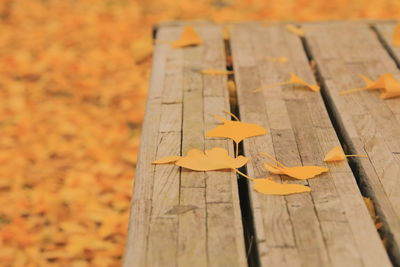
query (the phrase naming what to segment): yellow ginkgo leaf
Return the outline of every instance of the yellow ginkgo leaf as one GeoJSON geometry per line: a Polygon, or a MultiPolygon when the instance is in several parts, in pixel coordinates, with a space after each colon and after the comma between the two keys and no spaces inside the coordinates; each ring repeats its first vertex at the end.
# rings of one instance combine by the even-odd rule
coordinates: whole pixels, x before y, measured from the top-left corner
{"type": "Polygon", "coordinates": [[[324,159],[325,162],[328,162],[341,161],[346,159],[346,157],[367,157],[369,156],[361,155],[345,155],[344,151],[343,151],[342,147],[338,146],[336,146],[330,150],[326,155],[324,159]]]}
{"type": "Polygon", "coordinates": [[[248,162],[248,158],[241,156],[233,158],[228,155],[228,151],[222,148],[216,147],[206,151],[204,153],[197,149],[193,149],[189,150],[186,156],[182,157],[174,163],[178,166],[197,171],[206,171],[228,169],[233,169],[240,168],[248,162]]]}
{"type": "Polygon", "coordinates": [[[233,169],[240,168],[248,162],[248,158],[241,156],[236,158],[230,157],[227,150],[219,147],[216,147],[211,149],[204,152],[200,150],[196,149],[191,149],[187,152],[186,156],[181,157],[179,156],[168,156],[152,162],[154,164],[169,164],[173,163],[178,166],[189,169],[197,171],[207,171],[229,169],[233,169]]]}
{"type": "Polygon", "coordinates": [[[287,24],[289,25],[286,25],[287,32],[288,31],[292,33],[301,37],[304,37],[304,32],[301,28],[297,26],[292,24],[287,24]]]}
{"type": "Polygon", "coordinates": [[[400,83],[392,74],[388,73],[387,75],[386,73],[384,79],[385,87],[381,89],[381,93],[380,98],[385,99],[393,98],[398,97],[400,96],[400,83]]]}
{"type": "Polygon", "coordinates": [[[267,133],[266,129],[256,124],[249,123],[240,121],[236,117],[237,121],[230,121],[218,116],[215,116],[216,119],[221,121],[224,125],[220,125],[213,129],[212,129],[206,133],[206,137],[213,137],[228,138],[232,139],[235,143],[237,149],[238,147],[238,143],[246,138],[263,135],[267,133]]]}
{"type": "Polygon", "coordinates": [[[263,194],[272,195],[287,195],[299,193],[309,192],[312,190],[309,187],[297,184],[283,184],[277,183],[273,181],[269,178],[259,178],[253,180],[253,189],[258,192],[263,194]]]}
{"type": "Polygon", "coordinates": [[[214,69],[204,69],[206,70],[201,70],[202,75],[203,74],[210,75],[224,75],[233,74],[233,71],[222,70],[214,69]]]}
{"type": "Polygon", "coordinates": [[[320,87],[317,85],[313,85],[305,81],[301,78],[295,74],[293,73],[289,74],[291,75],[290,80],[289,79],[288,83],[293,84],[299,84],[303,85],[311,90],[316,92],[320,91],[320,87]]]}
{"type": "Polygon", "coordinates": [[[284,174],[283,172],[278,166],[270,164],[264,163],[264,168],[268,170],[271,173],[280,175],[278,174],[284,174]]]}
{"type": "Polygon", "coordinates": [[[156,164],[167,164],[175,162],[181,158],[180,156],[168,156],[154,161],[151,163],[156,164]]]}
{"type": "Polygon", "coordinates": [[[287,167],[282,169],[284,174],[294,178],[302,180],[307,179],[313,178],[314,177],[325,172],[329,171],[329,168],[318,166],[297,166],[295,167],[287,167]]]}
{"type": "Polygon", "coordinates": [[[227,41],[228,40],[230,39],[230,26],[226,25],[223,27],[223,40],[227,41]]]}
{"type": "Polygon", "coordinates": [[[284,63],[288,62],[288,58],[284,57],[274,57],[276,58],[271,58],[268,60],[275,62],[284,63]]]}
{"type": "Polygon", "coordinates": [[[290,73],[290,79],[287,81],[277,83],[268,85],[267,86],[263,86],[260,88],[253,90],[253,92],[256,92],[261,90],[264,89],[278,86],[290,84],[298,84],[302,85],[307,88],[315,92],[316,92],[320,91],[320,87],[318,85],[314,85],[309,83],[305,81],[297,75],[293,73],[290,73]]]}
{"type": "Polygon", "coordinates": [[[380,98],[385,99],[399,97],[400,95],[400,81],[399,81],[390,73],[387,73],[380,75],[378,79],[374,82],[368,78],[364,76],[360,75],[363,79],[365,81],[366,85],[365,87],[357,88],[346,90],[339,92],[340,95],[366,90],[373,90],[377,89],[381,91],[380,98]]]}
{"type": "Polygon", "coordinates": [[[172,43],[172,47],[175,48],[179,48],[183,47],[192,46],[198,45],[203,43],[203,41],[196,31],[194,29],[192,26],[185,26],[183,30],[182,34],[179,40],[177,40],[172,43]]]}
{"type": "Polygon", "coordinates": [[[274,174],[278,174],[285,175],[289,176],[293,178],[303,180],[312,178],[322,173],[329,171],[329,168],[318,166],[302,166],[288,167],[284,165],[268,154],[266,153],[261,153],[261,154],[266,156],[274,161],[279,165],[264,163],[264,167],[270,172],[274,174]]]}
{"type": "Polygon", "coordinates": [[[325,162],[341,161],[345,159],[346,158],[343,150],[340,146],[336,146],[327,153],[324,159],[325,162]]]}
{"type": "Polygon", "coordinates": [[[394,32],[393,30],[392,42],[393,46],[400,46],[400,23],[398,23],[395,27],[394,32]]]}

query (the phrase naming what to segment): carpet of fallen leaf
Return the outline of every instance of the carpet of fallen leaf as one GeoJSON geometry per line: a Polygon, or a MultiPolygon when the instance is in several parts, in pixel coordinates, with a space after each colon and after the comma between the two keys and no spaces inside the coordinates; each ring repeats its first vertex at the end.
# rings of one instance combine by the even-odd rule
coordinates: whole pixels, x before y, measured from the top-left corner
{"type": "Polygon", "coordinates": [[[183,19],[211,19],[219,22],[245,20],[323,20],[328,19],[393,18],[400,13],[400,2],[395,0],[331,0],[281,0],[269,1],[257,0],[235,1],[228,0],[196,1],[140,0],[133,1],[90,0],[1,0],[0,5],[0,212],[0,266],[120,266],[124,247],[141,121],[143,116],[152,51],[151,36],[152,25],[160,21],[183,19]]]}

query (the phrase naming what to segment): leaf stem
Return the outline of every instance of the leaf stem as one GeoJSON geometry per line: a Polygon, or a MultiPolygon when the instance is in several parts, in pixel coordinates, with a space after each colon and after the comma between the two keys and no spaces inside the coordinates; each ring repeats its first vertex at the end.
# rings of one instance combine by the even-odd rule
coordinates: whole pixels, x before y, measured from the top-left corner
{"type": "Polygon", "coordinates": [[[284,81],[286,82],[281,82],[267,85],[263,86],[262,86],[259,88],[253,90],[252,92],[254,93],[260,91],[264,89],[266,89],[274,87],[283,85],[287,84],[291,84],[293,82],[289,81],[284,81]]]}
{"type": "Polygon", "coordinates": [[[369,89],[366,87],[362,87],[364,88],[357,88],[345,90],[339,92],[339,95],[344,95],[350,93],[356,92],[364,90],[365,90],[369,89]]]}
{"type": "Polygon", "coordinates": [[[236,169],[233,169],[233,170],[242,176],[252,181],[256,180],[254,179],[256,178],[253,178],[247,175],[236,169]]]}
{"type": "Polygon", "coordinates": [[[226,110],[222,110],[227,114],[228,114],[233,117],[236,121],[240,121],[238,117],[232,113],[226,110]]]}
{"type": "Polygon", "coordinates": [[[263,155],[269,158],[275,162],[279,165],[284,168],[286,168],[286,166],[277,160],[277,159],[270,155],[266,153],[262,152],[258,153],[262,155],[263,155]]]}

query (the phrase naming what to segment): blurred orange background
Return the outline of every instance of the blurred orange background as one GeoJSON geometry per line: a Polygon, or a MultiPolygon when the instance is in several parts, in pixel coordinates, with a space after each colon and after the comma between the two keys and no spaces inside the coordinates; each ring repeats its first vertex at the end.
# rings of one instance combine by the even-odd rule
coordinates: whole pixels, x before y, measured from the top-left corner
{"type": "Polygon", "coordinates": [[[154,24],[165,20],[206,19],[222,22],[245,20],[269,21],[274,20],[300,21],[342,19],[394,19],[400,12],[400,0],[278,0],[272,1],[258,0],[236,1],[231,0],[193,1],[141,0],[132,1],[89,0],[1,0],[0,5],[0,232],[0,266],[120,266],[125,240],[140,128],[143,117],[152,50],[151,32],[154,24]]]}

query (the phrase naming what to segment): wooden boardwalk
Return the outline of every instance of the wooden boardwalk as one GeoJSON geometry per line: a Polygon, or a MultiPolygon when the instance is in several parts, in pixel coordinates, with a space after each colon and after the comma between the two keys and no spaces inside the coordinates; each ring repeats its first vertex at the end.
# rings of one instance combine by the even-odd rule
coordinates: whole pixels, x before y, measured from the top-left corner
{"type": "Polygon", "coordinates": [[[204,41],[202,45],[174,50],[167,42],[177,40],[185,24],[179,23],[165,24],[157,29],[153,68],[134,187],[124,266],[249,266],[372,266],[400,266],[400,98],[382,100],[376,91],[339,95],[338,91],[364,86],[359,74],[375,79],[381,74],[389,72],[400,78],[399,64],[400,48],[391,47],[391,34],[395,24],[391,22],[325,22],[300,25],[305,33],[304,38],[289,32],[283,24],[238,23],[230,26],[230,39],[223,41],[223,26],[210,23],[192,23],[204,41]],[[234,146],[231,140],[204,137],[206,132],[219,124],[212,116],[219,115],[229,120],[223,109],[229,110],[238,115],[242,121],[258,124],[269,130],[267,135],[246,139],[241,147],[242,153],[251,159],[245,171],[252,177],[265,177],[272,176],[261,166],[265,159],[258,152],[266,152],[288,165],[322,165],[323,156],[334,146],[341,145],[347,154],[368,154],[368,158],[351,159],[347,162],[325,164],[331,171],[317,178],[300,182],[311,187],[312,192],[286,196],[267,196],[253,191],[242,178],[238,179],[234,172],[194,172],[183,170],[173,165],[152,165],[151,161],[165,156],[185,154],[190,148],[209,149],[216,146],[226,148],[233,156],[234,146]],[[320,94],[290,85],[277,86],[254,93],[254,88],[287,80],[291,71],[308,81],[322,87],[320,94]],[[362,197],[372,198],[382,226],[378,232],[362,197]],[[234,75],[203,75],[199,71],[203,69],[228,69],[233,67],[234,75]],[[228,79],[236,83],[236,92],[228,92],[228,79]],[[286,57],[288,61],[283,63],[270,60],[277,57],[286,57]]]}

